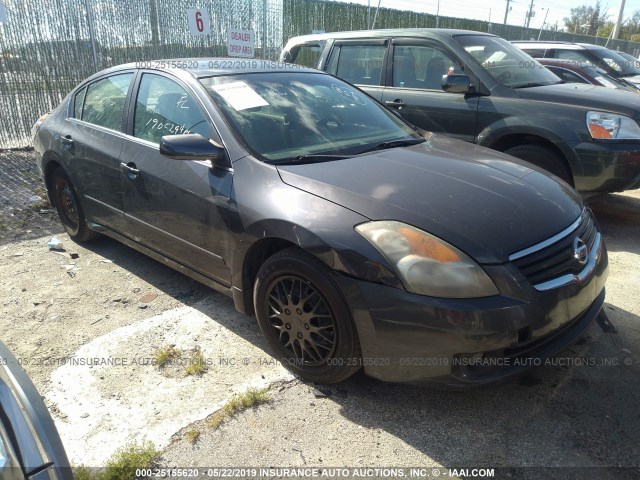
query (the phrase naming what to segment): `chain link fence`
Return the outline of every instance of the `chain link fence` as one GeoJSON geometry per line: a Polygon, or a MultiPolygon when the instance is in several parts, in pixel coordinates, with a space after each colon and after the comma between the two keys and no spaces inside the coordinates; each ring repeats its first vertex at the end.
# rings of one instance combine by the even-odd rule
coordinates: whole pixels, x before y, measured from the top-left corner
{"type": "Polygon", "coordinates": [[[57,106],[70,90],[82,80],[101,69],[118,64],[148,59],[227,56],[227,30],[232,29],[254,30],[256,44],[255,57],[260,58],[277,59],[282,45],[282,0],[148,0],[5,0],[8,21],[0,26],[0,140],[0,148],[14,148],[31,145],[30,130],[37,117],[57,106]],[[190,33],[186,10],[195,6],[208,11],[211,30],[209,34],[196,36],[190,33]]]}
{"type": "MultiPolygon", "coordinates": [[[[315,30],[334,31],[367,29],[368,6],[317,0],[102,0],[4,0],[9,17],[0,27],[0,148],[16,148],[31,145],[30,130],[37,117],[55,107],[73,87],[86,77],[106,67],[134,61],[168,58],[227,56],[227,33],[230,28],[254,30],[256,39],[256,58],[277,59],[284,43],[292,36],[310,33],[315,30]],[[211,31],[208,35],[195,36],[190,33],[186,10],[195,6],[209,12],[211,31]]],[[[494,33],[510,40],[535,39],[573,41],[604,44],[606,39],[560,32],[553,32],[458,18],[440,17],[437,21],[439,28],[459,28],[494,33]]],[[[413,28],[436,27],[436,15],[381,8],[376,19],[376,28],[413,28]]],[[[640,43],[617,40],[609,43],[608,47],[634,53],[640,50],[640,43]]],[[[371,21],[376,13],[372,7],[371,21]]]]}

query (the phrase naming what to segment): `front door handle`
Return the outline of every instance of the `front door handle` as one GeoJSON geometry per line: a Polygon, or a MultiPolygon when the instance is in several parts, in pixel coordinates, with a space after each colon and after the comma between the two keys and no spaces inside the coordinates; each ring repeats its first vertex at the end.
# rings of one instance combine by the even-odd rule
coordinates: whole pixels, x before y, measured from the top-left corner
{"type": "Polygon", "coordinates": [[[393,107],[401,107],[405,105],[405,104],[402,99],[397,99],[393,100],[388,100],[384,102],[386,104],[385,105],[393,107]]]}
{"type": "Polygon", "coordinates": [[[136,168],[136,167],[135,163],[131,162],[127,164],[121,162],[120,165],[122,171],[126,173],[130,179],[134,179],[135,178],[140,174],[140,170],[136,168]]]}

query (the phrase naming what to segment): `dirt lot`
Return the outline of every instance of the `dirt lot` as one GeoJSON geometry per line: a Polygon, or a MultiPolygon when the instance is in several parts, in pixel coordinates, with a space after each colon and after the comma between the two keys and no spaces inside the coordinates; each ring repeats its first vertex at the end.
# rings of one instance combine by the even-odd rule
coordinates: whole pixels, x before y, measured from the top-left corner
{"type": "MultiPolygon", "coordinates": [[[[611,258],[605,310],[611,326],[594,325],[580,342],[560,355],[554,365],[538,368],[519,382],[492,389],[460,393],[429,390],[413,386],[384,384],[359,375],[349,381],[320,391],[292,377],[269,356],[254,319],[237,313],[229,299],[106,237],[84,245],[73,244],[58,225],[54,213],[32,196],[41,194],[30,154],[0,155],[2,166],[18,165],[3,177],[0,237],[0,337],[21,360],[46,400],[73,463],[99,467],[116,449],[128,442],[149,439],[163,450],[162,464],[168,466],[314,466],[577,467],[607,467],[574,476],[575,470],[554,471],[553,478],[638,478],[640,453],[640,241],[640,192],[602,196],[589,201],[601,225],[611,258]],[[245,411],[212,429],[203,420],[218,410],[236,393],[270,386],[271,402],[245,411]],[[156,366],[158,352],[170,344],[183,353],[168,368],[156,366]],[[65,244],[63,255],[48,251],[46,243],[53,235],[65,244]],[[187,369],[199,351],[205,372],[189,376],[187,369]],[[200,433],[196,442],[187,439],[187,431],[200,433]],[[636,467],[617,472],[616,467],[636,467]]],[[[544,470],[519,470],[512,478],[545,478],[544,470]]]]}

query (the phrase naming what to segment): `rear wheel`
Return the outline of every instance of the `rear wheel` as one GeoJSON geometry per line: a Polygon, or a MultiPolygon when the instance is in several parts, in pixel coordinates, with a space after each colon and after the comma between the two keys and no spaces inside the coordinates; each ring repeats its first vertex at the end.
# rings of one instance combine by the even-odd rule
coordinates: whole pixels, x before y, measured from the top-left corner
{"type": "Polygon", "coordinates": [[[308,253],[295,248],[289,248],[267,259],[258,272],[254,288],[254,306],[259,325],[276,358],[288,369],[308,380],[320,383],[334,383],[342,381],[354,374],[360,367],[360,349],[356,331],[348,307],[324,264],[308,253]]]}
{"type": "Polygon", "coordinates": [[[571,172],[564,159],[551,149],[538,145],[531,144],[529,145],[521,145],[507,149],[504,153],[508,154],[533,164],[552,173],[571,185],[573,185],[573,177],[571,172]]]}
{"type": "Polygon", "coordinates": [[[51,177],[50,184],[53,189],[53,197],[58,215],[68,235],[75,241],[82,242],[95,238],[98,234],[90,229],[87,225],[74,187],[66,172],[60,167],[56,168],[51,177]]]}

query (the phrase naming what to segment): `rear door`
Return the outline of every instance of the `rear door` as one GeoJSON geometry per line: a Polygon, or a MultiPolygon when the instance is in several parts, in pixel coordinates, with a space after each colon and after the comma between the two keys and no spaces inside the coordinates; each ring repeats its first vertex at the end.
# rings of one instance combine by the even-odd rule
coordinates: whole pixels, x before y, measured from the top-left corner
{"type": "Polygon", "coordinates": [[[68,119],[66,130],[62,138],[66,158],[65,163],[78,189],[85,215],[90,220],[118,231],[122,230],[124,221],[120,177],[119,158],[125,137],[124,130],[124,113],[134,75],[133,70],[108,76],[94,81],[76,93],[72,112],[73,118],[68,119]]]}
{"type": "Polygon", "coordinates": [[[121,177],[127,234],[135,240],[192,269],[225,285],[230,285],[230,273],[224,259],[228,258],[229,240],[228,218],[233,180],[233,172],[211,167],[210,161],[174,160],[160,154],[159,145],[162,135],[195,133],[222,144],[204,107],[191,89],[172,76],[159,73],[143,72],[134,87],[135,99],[130,110],[129,139],[124,145],[120,157],[121,177]]]}
{"type": "Polygon", "coordinates": [[[363,40],[338,40],[334,42],[325,65],[324,70],[360,87],[370,95],[380,101],[384,91],[385,61],[387,51],[388,39],[365,39],[363,40]]]}
{"type": "Polygon", "coordinates": [[[392,69],[386,76],[386,85],[382,97],[382,102],[385,106],[395,109],[411,123],[423,129],[434,132],[444,133],[450,136],[471,142],[475,139],[478,104],[478,96],[474,94],[462,94],[448,93],[442,90],[442,75],[467,73],[462,71],[462,62],[451,52],[439,43],[420,39],[393,39],[388,62],[392,69]]]}

